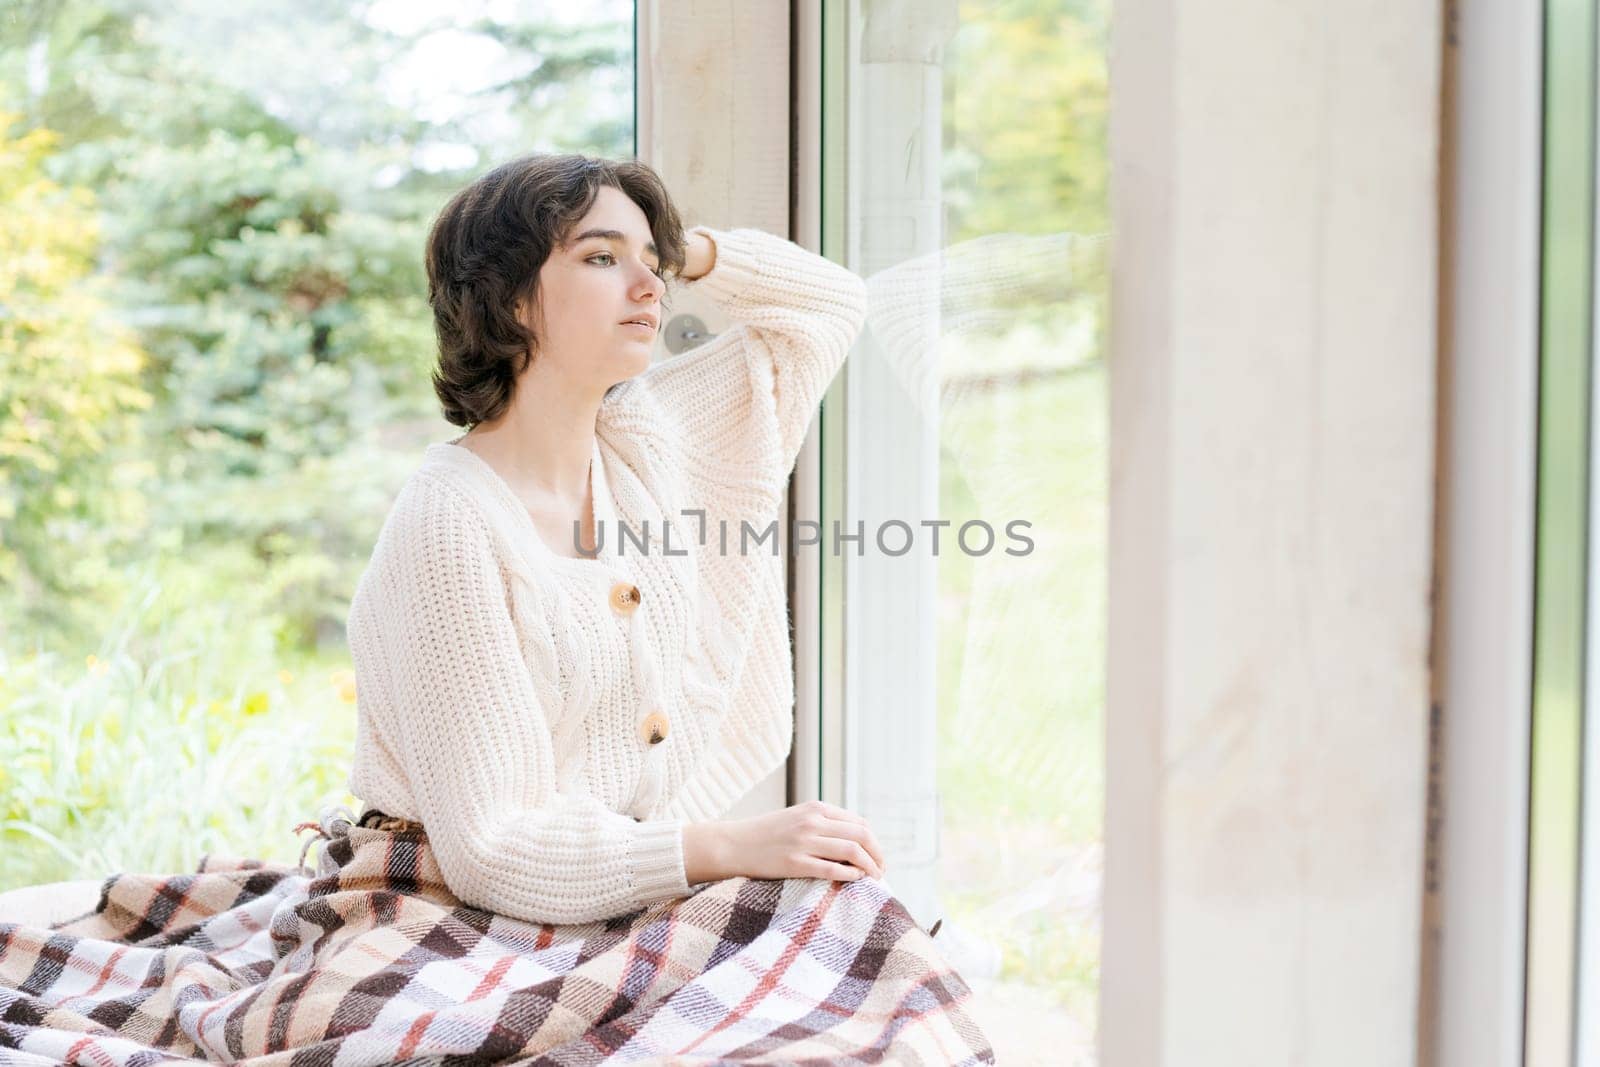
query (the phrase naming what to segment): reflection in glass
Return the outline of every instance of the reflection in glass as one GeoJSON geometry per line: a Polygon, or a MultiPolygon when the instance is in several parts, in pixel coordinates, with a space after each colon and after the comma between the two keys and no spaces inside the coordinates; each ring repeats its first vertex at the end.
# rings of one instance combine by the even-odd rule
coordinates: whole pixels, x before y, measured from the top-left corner
{"type": "Polygon", "coordinates": [[[824,474],[847,482],[833,519],[866,531],[865,543],[825,562],[843,571],[846,680],[846,801],[869,819],[890,851],[890,886],[924,927],[943,919],[937,941],[978,992],[977,1016],[996,1042],[1000,1062],[1092,1063],[1098,979],[1103,759],[1106,411],[1103,347],[1107,257],[1105,4],[1047,2],[925,4],[908,20],[899,4],[854,4],[846,80],[850,135],[849,219],[869,293],[868,326],[845,368],[847,463],[824,474]],[[905,536],[874,537],[897,520],[915,531],[913,551],[893,555],[905,536]]]}

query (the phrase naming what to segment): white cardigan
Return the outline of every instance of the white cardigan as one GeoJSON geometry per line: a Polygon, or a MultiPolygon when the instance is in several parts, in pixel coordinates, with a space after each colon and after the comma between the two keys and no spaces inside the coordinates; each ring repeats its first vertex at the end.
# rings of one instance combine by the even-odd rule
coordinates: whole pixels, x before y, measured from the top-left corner
{"type": "Polygon", "coordinates": [[[395,499],[348,610],[347,633],[356,676],[358,725],[349,788],[366,806],[422,823],[451,891],[471,906],[534,922],[571,923],[606,919],[688,893],[681,836],[684,822],[714,819],[786,759],[791,743],[793,687],[783,563],[772,539],[739,552],[741,521],[762,532],[779,517],[783,491],[812,417],[866,319],[866,286],[855,273],[763,230],[696,227],[713,237],[717,255],[710,271],[680,288],[709,295],[733,324],[714,338],[611,388],[598,411],[591,477],[605,545],[598,559],[567,558],[550,551],[510,487],[478,455],[450,441],[431,444],[395,499]],[[651,544],[644,555],[631,539],[619,547],[618,520],[651,544]],[[660,541],[668,519],[670,555],[660,541]]]}

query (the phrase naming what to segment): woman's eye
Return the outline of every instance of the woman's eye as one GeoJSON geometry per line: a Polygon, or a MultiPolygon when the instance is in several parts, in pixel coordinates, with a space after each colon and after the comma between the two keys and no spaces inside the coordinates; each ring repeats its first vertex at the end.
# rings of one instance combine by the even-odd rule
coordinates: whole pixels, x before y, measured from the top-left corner
{"type": "MultiPolygon", "coordinates": [[[[611,253],[599,253],[589,257],[589,261],[592,262],[597,259],[603,258],[609,260],[613,260],[614,258],[611,253]]],[[[665,276],[661,270],[652,268],[652,272],[656,277],[664,280],[665,276]]]]}

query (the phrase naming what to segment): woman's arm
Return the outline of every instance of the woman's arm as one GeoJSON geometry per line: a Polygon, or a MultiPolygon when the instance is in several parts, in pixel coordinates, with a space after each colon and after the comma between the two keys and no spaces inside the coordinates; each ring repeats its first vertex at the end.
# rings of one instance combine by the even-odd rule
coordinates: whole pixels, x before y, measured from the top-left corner
{"type": "Polygon", "coordinates": [[[682,834],[686,880],[690,885],[719,880],[733,876],[726,833],[726,824],[715,822],[685,824],[682,834]]]}
{"type": "Polygon", "coordinates": [[[672,447],[713,478],[748,469],[765,481],[781,481],[790,471],[824,392],[842,365],[866,318],[866,284],[850,270],[772,233],[750,227],[724,230],[699,225],[689,230],[689,260],[680,279],[684,292],[705,294],[733,324],[698,347],[655,364],[608,395],[612,415],[636,432],[648,433],[669,425],[675,432],[672,447]]]}

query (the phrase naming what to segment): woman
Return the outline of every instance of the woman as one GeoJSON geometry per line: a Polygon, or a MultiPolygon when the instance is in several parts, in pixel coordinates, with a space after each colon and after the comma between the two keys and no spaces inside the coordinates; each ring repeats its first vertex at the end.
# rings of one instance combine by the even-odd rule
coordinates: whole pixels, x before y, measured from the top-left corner
{"type": "Polygon", "coordinates": [[[741,521],[762,530],[779,519],[780,495],[811,417],[865,317],[864,283],[850,271],[762,231],[694,229],[685,238],[665,188],[645,164],[534,157],[496,169],[452,199],[433,228],[426,258],[441,359],[434,383],[446,418],[469,432],[427,449],[423,466],[400,493],[351,605],[348,625],[361,720],[350,789],[374,809],[427,826],[447,882],[467,904],[530,921],[568,923],[605,919],[690,892],[690,885],[730,877],[882,878],[883,851],[863,818],[831,805],[802,805],[740,823],[710,821],[784,761],[790,744],[792,695],[781,560],[771,549],[740,552],[741,521]],[[668,273],[725,309],[737,326],[686,354],[650,366],[668,273]],[[584,559],[576,545],[604,549],[584,559]]]}
{"type": "Polygon", "coordinates": [[[326,841],[316,871],[207,855],[193,876],[112,875],[94,911],[48,928],[0,924],[0,1044],[33,1062],[137,1063],[165,1054],[261,1063],[610,1062],[993,1062],[992,1048],[965,1011],[970,989],[885,886],[883,851],[865,819],[835,806],[810,802],[746,820],[714,821],[788,756],[793,695],[781,559],[772,540],[740,544],[772,523],[809,422],[865,319],[865,284],[847,270],[759,229],[683,228],[658,177],[643,163],[535,155],[497,167],[449,201],[430,234],[426,257],[440,356],[433,382],[446,418],[468,432],[428,447],[389,511],[348,613],[359,712],[350,786],[367,808],[360,820],[331,811],[312,824],[326,841]],[[734,325],[688,352],[651,365],[669,277],[716,302],[734,325]]]}

